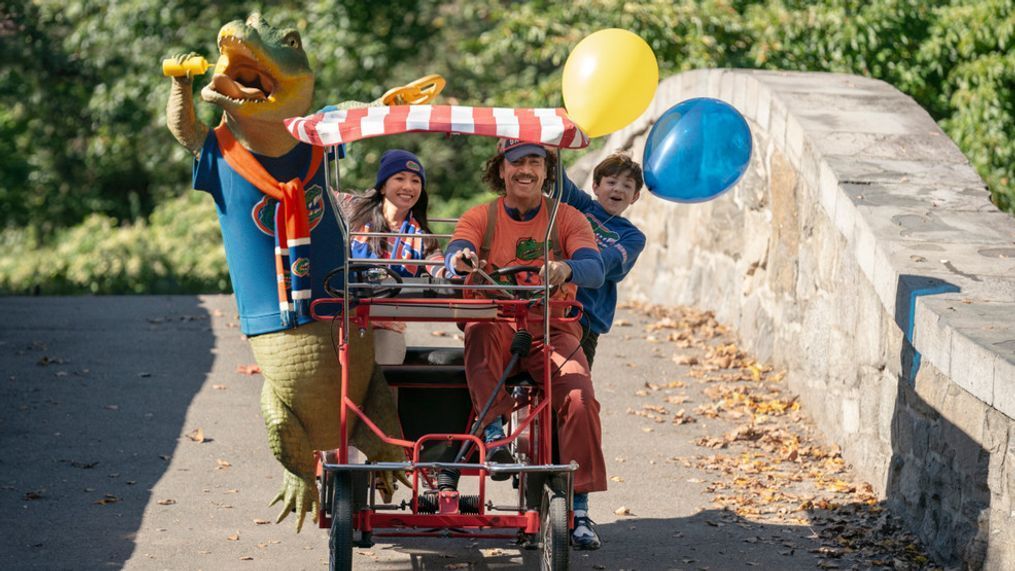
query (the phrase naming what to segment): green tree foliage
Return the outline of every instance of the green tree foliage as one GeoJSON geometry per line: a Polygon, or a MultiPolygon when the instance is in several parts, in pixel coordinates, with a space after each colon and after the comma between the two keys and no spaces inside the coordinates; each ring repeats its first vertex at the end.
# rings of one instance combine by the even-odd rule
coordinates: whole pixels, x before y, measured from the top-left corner
{"type": "MultiPolygon", "coordinates": [[[[574,44],[598,29],[621,26],[640,35],[655,49],[662,77],[693,68],[726,67],[829,71],[860,74],[887,80],[923,105],[963,150],[991,188],[996,205],[1015,210],[1012,134],[1015,127],[1012,87],[1015,76],[1015,0],[579,0],[574,2],[487,0],[399,0],[369,3],[352,0],[318,0],[264,4],[199,2],[195,0],[0,0],[0,149],[0,246],[0,289],[11,292],[150,292],[227,290],[228,278],[210,199],[189,189],[191,159],[166,131],[164,110],[169,84],[158,72],[161,58],[192,50],[216,58],[215,36],[220,25],[261,8],[270,22],[298,27],[318,76],[315,105],[378,98],[386,89],[432,72],[449,78],[443,101],[474,105],[561,106],[561,69],[574,44]]],[[[469,137],[407,136],[354,143],[342,165],[344,186],[361,190],[370,186],[382,150],[396,145],[419,153],[425,163],[434,214],[454,214],[485,198],[477,167],[492,151],[492,141],[469,137]]],[[[218,110],[199,101],[199,118],[211,126],[218,122],[218,110]]]]}

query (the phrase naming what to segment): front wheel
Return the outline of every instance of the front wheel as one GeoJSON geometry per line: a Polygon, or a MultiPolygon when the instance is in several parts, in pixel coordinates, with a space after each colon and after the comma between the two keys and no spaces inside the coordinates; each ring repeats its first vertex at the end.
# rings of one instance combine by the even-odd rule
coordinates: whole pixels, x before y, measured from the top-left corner
{"type": "Polygon", "coordinates": [[[562,571],[569,568],[569,540],[568,507],[565,495],[557,493],[548,489],[544,494],[541,518],[542,562],[541,568],[545,571],[562,571]]]}
{"type": "Polygon", "coordinates": [[[353,505],[351,476],[349,472],[334,472],[331,479],[332,497],[331,507],[332,521],[329,545],[330,549],[329,568],[332,571],[340,570],[345,571],[352,569],[353,525],[353,505]]]}

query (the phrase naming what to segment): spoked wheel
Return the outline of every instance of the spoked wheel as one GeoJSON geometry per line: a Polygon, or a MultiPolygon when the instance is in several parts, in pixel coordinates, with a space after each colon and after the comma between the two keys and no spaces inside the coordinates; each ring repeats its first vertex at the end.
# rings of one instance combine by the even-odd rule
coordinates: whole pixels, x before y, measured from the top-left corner
{"type": "Polygon", "coordinates": [[[353,525],[353,504],[351,478],[350,472],[334,472],[331,479],[332,495],[331,507],[332,521],[329,545],[330,549],[329,570],[334,571],[346,571],[352,569],[353,525]]]}
{"type": "Polygon", "coordinates": [[[565,495],[553,491],[547,487],[543,497],[540,528],[542,548],[542,563],[541,568],[545,571],[560,571],[569,569],[569,539],[568,508],[565,495]]]}

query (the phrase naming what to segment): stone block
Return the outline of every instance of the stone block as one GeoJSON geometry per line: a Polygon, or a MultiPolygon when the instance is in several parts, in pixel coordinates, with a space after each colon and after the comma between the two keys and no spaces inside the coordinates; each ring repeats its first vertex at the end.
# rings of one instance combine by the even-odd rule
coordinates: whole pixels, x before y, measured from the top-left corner
{"type": "Polygon", "coordinates": [[[819,201],[824,208],[830,219],[834,219],[836,205],[840,192],[838,179],[834,171],[826,161],[822,160],[819,164],[819,201]]]}
{"type": "Polygon", "coordinates": [[[743,112],[745,116],[751,120],[757,121],[758,113],[759,87],[759,83],[755,77],[745,73],[740,76],[744,78],[745,93],[744,91],[744,103],[743,112]]]}
{"type": "Polygon", "coordinates": [[[836,200],[834,211],[835,212],[833,222],[835,226],[847,241],[851,240],[854,234],[854,230],[855,220],[857,215],[855,207],[844,192],[838,192],[835,198],[836,200]]]}
{"type": "Polygon", "coordinates": [[[791,113],[787,114],[786,135],[786,149],[791,162],[798,168],[801,166],[805,143],[805,133],[798,119],[791,113]]]}
{"type": "Polygon", "coordinates": [[[949,376],[951,369],[951,341],[952,329],[943,322],[937,312],[930,310],[924,310],[925,306],[919,304],[913,320],[913,330],[911,334],[914,347],[923,354],[933,357],[932,361],[937,369],[944,375],[949,376]]]}
{"type": "Polygon", "coordinates": [[[771,123],[771,109],[772,91],[768,86],[759,83],[757,94],[757,110],[755,119],[763,131],[769,132],[771,123]]]}
{"type": "Polygon", "coordinates": [[[718,98],[730,104],[735,106],[734,99],[737,78],[740,74],[732,70],[722,70],[721,75],[719,89],[719,94],[718,98]]]}
{"type": "Polygon", "coordinates": [[[958,385],[980,400],[989,405],[993,404],[994,390],[994,366],[998,356],[991,350],[965,335],[959,330],[953,330],[951,337],[951,379],[958,385]]]}
{"type": "Polygon", "coordinates": [[[853,96],[857,95],[874,96],[892,96],[897,97],[902,95],[891,86],[883,81],[847,74],[782,71],[753,71],[759,80],[781,91],[797,93],[824,93],[837,96],[853,96]]]}
{"type": "Polygon", "coordinates": [[[870,283],[873,284],[874,280],[875,255],[876,245],[876,237],[864,217],[857,217],[854,222],[853,233],[850,241],[852,246],[852,251],[858,264],[870,283]]]}
{"type": "Polygon", "coordinates": [[[867,111],[838,111],[831,113],[826,110],[815,109],[796,113],[809,133],[815,133],[815,137],[826,132],[849,133],[860,133],[884,135],[909,135],[928,132],[937,128],[932,119],[924,113],[917,111],[908,111],[904,113],[867,111]]]}
{"type": "Polygon", "coordinates": [[[777,147],[785,152],[786,148],[786,137],[787,111],[783,102],[777,96],[773,96],[771,103],[771,113],[770,124],[768,132],[773,142],[777,147]]]}
{"type": "Polygon", "coordinates": [[[701,96],[722,99],[722,82],[723,78],[726,74],[726,70],[719,70],[713,69],[708,71],[704,85],[704,92],[701,96]]]}
{"type": "Polygon", "coordinates": [[[899,377],[886,369],[881,371],[880,377],[875,391],[870,392],[876,396],[876,402],[878,409],[878,416],[876,420],[879,435],[883,436],[882,441],[890,444],[893,442],[892,435],[893,420],[897,413],[898,403],[899,377]]]}
{"type": "MultiPolygon", "coordinates": [[[[931,187],[937,185],[947,188],[982,188],[984,183],[977,173],[967,165],[929,160],[904,160],[897,158],[880,158],[868,155],[856,155],[852,156],[832,156],[826,157],[841,180],[867,185],[877,183],[898,185],[902,188],[910,187],[914,189],[931,187]]],[[[988,201],[987,196],[981,195],[969,195],[970,204],[965,209],[976,209],[983,206],[988,201]]],[[[808,132],[809,136],[814,138],[821,137],[819,133],[808,132]]]]}
{"type": "Polygon", "coordinates": [[[837,156],[892,159],[963,165],[968,165],[968,160],[951,140],[938,129],[927,133],[886,134],[882,133],[825,132],[821,136],[812,138],[816,148],[822,155],[837,156]]]}
{"type": "Polygon", "coordinates": [[[1010,419],[1015,419],[1015,357],[1011,354],[1013,350],[1009,349],[999,356],[995,362],[994,383],[994,394],[993,401],[998,410],[1010,419]]]}
{"type": "Polygon", "coordinates": [[[858,400],[854,399],[843,399],[841,403],[841,416],[842,420],[841,427],[843,432],[847,435],[855,434],[860,431],[860,404],[858,400]]]}
{"type": "Polygon", "coordinates": [[[801,189],[802,190],[801,199],[807,203],[817,202],[820,184],[820,172],[818,160],[809,143],[805,143],[799,167],[799,176],[802,182],[801,189]]]}
{"type": "Polygon", "coordinates": [[[979,446],[983,439],[984,423],[984,416],[987,407],[984,402],[945,377],[939,375],[943,382],[947,387],[944,393],[944,397],[937,409],[941,416],[942,422],[942,437],[947,445],[954,450],[958,448],[960,444],[974,444],[979,446]],[[958,436],[949,431],[954,428],[959,431],[958,436]],[[966,436],[966,440],[955,440],[962,435],[966,436]]]}

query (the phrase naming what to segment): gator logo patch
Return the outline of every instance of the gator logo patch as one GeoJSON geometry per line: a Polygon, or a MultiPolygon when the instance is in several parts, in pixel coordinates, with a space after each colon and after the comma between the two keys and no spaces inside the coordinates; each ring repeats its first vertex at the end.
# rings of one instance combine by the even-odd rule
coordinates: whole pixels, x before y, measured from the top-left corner
{"type": "Polygon", "coordinates": [[[418,172],[422,171],[422,167],[414,161],[408,160],[405,165],[406,169],[418,172]]]}
{"type": "Polygon", "coordinates": [[[305,277],[309,274],[310,266],[310,262],[308,258],[304,257],[299,257],[291,265],[291,271],[293,275],[300,277],[305,277]]]}
{"type": "Polygon", "coordinates": [[[593,216],[589,215],[587,218],[594,231],[598,244],[610,246],[620,240],[620,234],[609,229],[593,216]]]}
{"type": "MultiPolygon", "coordinates": [[[[261,232],[269,236],[274,236],[274,222],[275,208],[279,201],[265,195],[261,200],[256,203],[252,209],[251,216],[254,223],[261,232]]],[[[325,212],[323,192],[321,187],[315,184],[305,189],[305,197],[307,205],[310,232],[314,230],[319,224],[325,212]]]]}
{"type": "MultiPolygon", "coordinates": [[[[530,261],[543,258],[544,249],[544,243],[529,237],[517,239],[515,255],[517,259],[525,261],[530,261]]],[[[552,241],[549,246],[552,252],[552,241]]]]}

